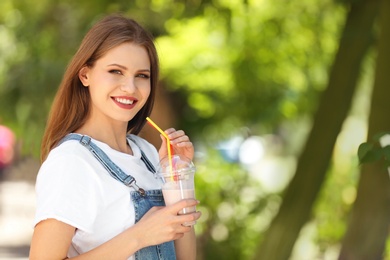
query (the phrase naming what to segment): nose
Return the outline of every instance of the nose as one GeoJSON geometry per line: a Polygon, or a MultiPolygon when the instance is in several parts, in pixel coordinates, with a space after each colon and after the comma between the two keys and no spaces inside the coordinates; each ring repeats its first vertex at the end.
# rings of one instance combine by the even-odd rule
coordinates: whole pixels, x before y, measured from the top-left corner
{"type": "Polygon", "coordinates": [[[134,79],[133,78],[129,78],[125,80],[121,83],[120,88],[123,91],[129,93],[133,93],[135,92],[137,87],[136,88],[136,83],[134,79]]]}

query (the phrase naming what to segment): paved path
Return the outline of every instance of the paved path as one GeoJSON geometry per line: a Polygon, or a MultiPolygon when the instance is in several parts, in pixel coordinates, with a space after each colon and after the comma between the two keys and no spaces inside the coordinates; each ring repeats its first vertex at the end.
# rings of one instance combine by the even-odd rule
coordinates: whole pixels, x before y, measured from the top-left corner
{"type": "Polygon", "coordinates": [[[25,160],[20,162],[6,173],[3,180],[0,183],[0,260],[28,260],[29,247],[33,230],[32,224],[35,210],[35,200],[34,181],[39,165],[37,161],[31,160],[25,160]]]}

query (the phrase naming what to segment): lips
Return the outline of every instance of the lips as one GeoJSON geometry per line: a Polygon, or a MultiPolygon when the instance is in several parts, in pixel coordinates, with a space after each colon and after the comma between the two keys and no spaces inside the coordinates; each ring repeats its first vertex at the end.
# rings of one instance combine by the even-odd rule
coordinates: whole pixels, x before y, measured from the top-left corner
{"type": "Polygon", "coordinates": [[[122,108],[126,109],[130,109],[134,107],[137,102],[137,100],[133,98],[125,97],[112,97],[112,98],[117,105],[122,108]]]}

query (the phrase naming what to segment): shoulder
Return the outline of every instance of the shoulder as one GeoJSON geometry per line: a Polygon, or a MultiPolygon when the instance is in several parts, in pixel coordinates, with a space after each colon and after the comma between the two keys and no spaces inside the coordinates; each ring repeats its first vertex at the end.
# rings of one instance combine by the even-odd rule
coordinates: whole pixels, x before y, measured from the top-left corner
{"type": "Polygon", "coordinates": [[[94,169],[99,166],[98,162],[93,156],[89,150],[84,147],[77,141],[70,140],[65,142],[51,150],[46,160],[42,164],[38,173],[38,180],[43,178],[47,178],[70,179],[77,177],[78,178],[83,178],[83,176],[86,178],[94,172],[94,169]]]}
{"type": "Polygon", "coordinates": [[[49,153],[47,159],[44,161],[42,165],[51,164],[54,162],[56,163],[63,162],[81,162],[87,160],[91,157],[91,152],[87,149],[77,141],[73,140],[69,140],[52,149],[49,153]]]}

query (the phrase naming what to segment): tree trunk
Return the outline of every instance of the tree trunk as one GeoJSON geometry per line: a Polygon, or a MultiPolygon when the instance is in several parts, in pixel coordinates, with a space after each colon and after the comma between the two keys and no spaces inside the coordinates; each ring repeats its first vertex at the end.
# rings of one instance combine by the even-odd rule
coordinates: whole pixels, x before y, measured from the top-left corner
{"type": "Polygon", "coordinates": [[[378,0],[356,0],[352,2],[340,42],[339,49],[336,55],[332,69],[330,73],[328,85],[321,98],[307,142],[299,159],[295,175],[285,193],[283,201],[279,210],[266,233],[263,241],[254,257],[256,259],[265,259],[284,260],[289,258],[301,229],[308,220],[310,216],[314,202],[323,183],[333,151],[334,145],[343,123],[349,111],[355,90],[362,61],[372,41],[372,28],[378,9],[378,0]]]}
{"type": "MultiPolygon", "coordinates": [[[[339,259],[351,259],[355,260],[364,259],[383,259],[383,255],[385,247],[386,239],[389,233],[390,221],[390,179],[383,161],[376,161],[378,162],[363,165],[360,179],[358,187],[358,195],[352,213],[349,225],[343,243],[339,259]]],[[[390,122],[388,114],[390,110],[390,74],[389,70],[390,66],[390,0],[382,0],[380,27],[381,32],[379,42],[376,72],[369,119],[369,124],[368,139],[381,132],[386,131],[390,131],[390,122]]]]}

